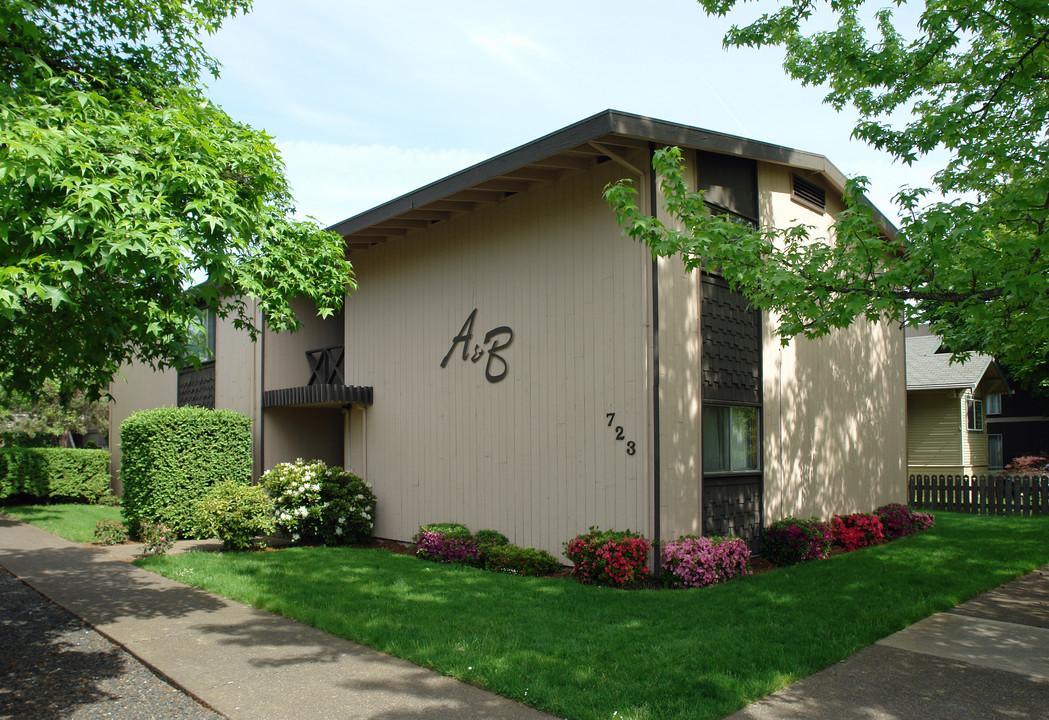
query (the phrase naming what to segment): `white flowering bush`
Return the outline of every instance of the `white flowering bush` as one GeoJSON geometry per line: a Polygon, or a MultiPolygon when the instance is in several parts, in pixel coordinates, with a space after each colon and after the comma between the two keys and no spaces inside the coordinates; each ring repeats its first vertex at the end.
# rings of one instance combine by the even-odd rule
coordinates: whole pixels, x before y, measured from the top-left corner
{"type": "Polygon", "coordinates": [[[369,536],[373,528],[376,499],[371,486],[360,478],[340,467],[329,467],[320,460],[308,462],[298,458],[294,463],[281,463],[262,475],[261,482],[274,503],[277,528],[295,543],[321,543],[327,545],[342,545],[359,541],[369,536]]]}

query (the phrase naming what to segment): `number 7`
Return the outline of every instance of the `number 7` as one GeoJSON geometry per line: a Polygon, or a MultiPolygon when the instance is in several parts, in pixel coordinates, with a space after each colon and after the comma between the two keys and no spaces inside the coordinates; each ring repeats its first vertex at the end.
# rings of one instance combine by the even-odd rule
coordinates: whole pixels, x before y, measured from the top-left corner
{"type": "Polygon", "coordinates": [[[612,427],[613,421],[614,421],[615,413],[613,412],[611,413],[606,413],[606,417],[608,418],[608,427],[612,427]]]}

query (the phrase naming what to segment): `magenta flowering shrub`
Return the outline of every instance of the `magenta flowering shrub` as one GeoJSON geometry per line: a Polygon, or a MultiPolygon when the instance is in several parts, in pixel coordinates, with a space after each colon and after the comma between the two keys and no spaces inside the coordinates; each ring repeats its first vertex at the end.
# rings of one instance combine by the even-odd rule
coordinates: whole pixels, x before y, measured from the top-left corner
{"type": "Polygon", "coordinates": [[[663,544],[661,554],[663,573],[662,578],[665,586],[673,588],[704,587],[729,580],[737,576],[750,574],[748,566],[751,553],[742,539],[735,538],[685,537],[663,544]]]}
{"type": "Polygon", "coordinates": [[[646,584],[650,576],[648,565],[650,542],[639,534],[628,530],[623,532],[607,531],[592,527],[587,532],[564,544],[564,553],[574,564],[572,574],[583,583],[606,585],[622,588],[637,588],[646,584]]]}
{"type": "Polygon", "coordinates": [[[763,557],[778,566],[787,566],[804,562],[826,558],[833,539],[831,525],[816,518],[804,519],[789,516],[769,524],[762,535],[761,552],[763,557]]]}
{"type": "Polygon", "coordinates": [[[882,523],[885,538],[890,541],[926,530],[934,525],[934,515],[927,513],[916,512],[899,503],[892,503],[877,508],[874,513],[882,523]]]}
{"type": "Polygon", "coordinates": [[[483,562],[481,549],[472,537],[463,537],[428,529],[421,529],[414,539],[416,556],[421,558],[438,562],[451,563],[457,563],[474,566],[481,566],[483,562]]]}
{"type": "Polygon", "coordinates": [[[834,542],[850,552],[867,546],[880,544],[885,541],[882,522],[875,514],[855,513],[847,516],[833,516],[831,523],[834,542]]]}

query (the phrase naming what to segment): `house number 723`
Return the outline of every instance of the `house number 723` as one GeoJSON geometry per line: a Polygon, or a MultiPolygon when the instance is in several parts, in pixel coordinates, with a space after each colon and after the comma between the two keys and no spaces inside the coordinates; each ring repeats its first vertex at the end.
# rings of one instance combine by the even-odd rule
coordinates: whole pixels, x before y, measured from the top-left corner
{"type": "MultiPolygon", "coordinates": [[[[618,425],[614,426],[615,440],[620,441],[624,441],[626,438],[623,426],[618,425]]],[[[636,446],[635,441],[629,439],[626,443],[626,454],[632,456],[636,454],[636,446]]],[[[612,428],[615,416],[615,412],[605,413],[608,420],[608,427],[612,428]]]]}

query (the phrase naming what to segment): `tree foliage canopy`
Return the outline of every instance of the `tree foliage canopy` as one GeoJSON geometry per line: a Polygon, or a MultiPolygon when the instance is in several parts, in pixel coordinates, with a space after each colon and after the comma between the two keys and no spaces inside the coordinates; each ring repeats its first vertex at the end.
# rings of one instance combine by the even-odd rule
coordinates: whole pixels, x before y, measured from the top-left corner
{"type": "MultiPolygon", "coordinates": [[[[1049,5],[1043,0],[876,0],[782,0],[776,9],[743,26],[734,26],[724,39],[727,47],[783,46],[787,74],[807,85],[823,86],[826,101],[837,109],[853,108],[860,116],[852,134],[908,165],[939,150],[948,156],[928,187],[905,188],[896,197],[902,219],[898,234],[882,232],[862,198],[865,178],[851,180],[845,195],[848,210],[838,218],[831,243],[805,228],[753,230],[712,214],[684,180],[679,156],[671,149],[658,154],[653,164],[661,174],[669,212],[687,229],[680,232],[639,212],[634,191],[626,182],[608,188],[607,195],[627,233],[664,255],[679,254],[689,267],[714,267],[758,306],[779,313],[783,336],[818,336],[863,316],[929,324],[957,352],[979,351],[994,355],[1019,376],[1045,383],[1049,375],[1049,94],[1049,5]]],[[[698,0],[708,13],[722,15],[746,0],[698,0]]]]}
{"type": "Polygon", "coordinates": [[[310,222],[292,221],[293,204],[278,153],[270,137],[232,119],[202,95],[202,73],[217,73],[217,64],[203,49],[201,36],[216,30],[225,19],[247,9],[250,0],[6,0],[0,10],[0,192],[0,387],[36,393],[48,377],[64,388],[102,389],[122,362],[135,358],[165,367],[198,360],[200,349],[186,333],[203,305],[256,333],[255,300],[269,327],[282,331],[298,327],[289,299],[306,297],[326,316],[340,306],[353,279],[340,238],[310,222]],[[201,275],[209,281],[191,295],[184,290],[201,275]]]}
{"type": "Polygon", "coordinates": [[[30,399],[17,392],[10,392],[0,389],[0,445],[52,445],[67,432],[83,434],[93,430],[108,431],[109,407],[104,400],[90,400],[84,392],[78,391],[61,395],[54,380],[45,380],[39,393],[35,399],[30,399]]]}

